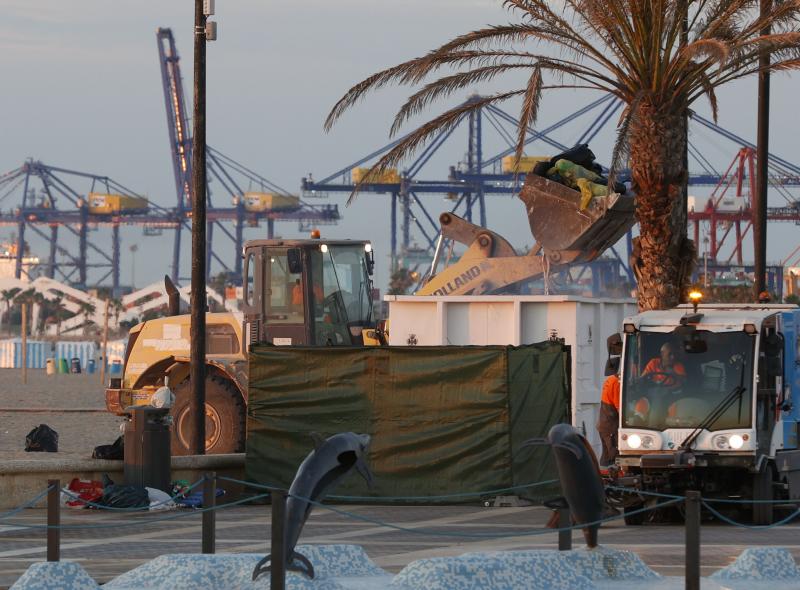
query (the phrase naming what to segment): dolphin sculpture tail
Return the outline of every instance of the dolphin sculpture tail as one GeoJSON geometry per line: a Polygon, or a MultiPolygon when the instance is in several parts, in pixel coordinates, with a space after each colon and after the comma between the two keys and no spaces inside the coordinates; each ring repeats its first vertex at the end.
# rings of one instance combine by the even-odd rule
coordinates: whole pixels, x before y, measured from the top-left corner
{"type": "MultiPolygon", "coordinates": [[[[295,571],[304,575],[310,579],[314,578],[315,574],[313,566],[309,559],[294,550],[288,560],[287,571],[295,571]]],[[[253,571],[252,580],[254,581],[263,573],[271,571],[271,554],[268,554],[257,563],[253,571]]]]}

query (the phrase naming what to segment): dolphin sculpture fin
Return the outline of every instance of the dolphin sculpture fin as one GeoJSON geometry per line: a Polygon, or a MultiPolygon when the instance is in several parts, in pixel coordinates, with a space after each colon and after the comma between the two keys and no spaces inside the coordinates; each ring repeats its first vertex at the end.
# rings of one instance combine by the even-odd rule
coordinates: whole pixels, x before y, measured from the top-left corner
{"type": "Polygon", "coordinates": [[[315,574],[313,566],[308,558],[297,552],[293,552],[286,570],[291,571],[295,571],[304,575],[310,579],[314,578],[315,574]],[[299,564],[295,564],[295,560],[299,562],[299,564]]]}
{"type": "Polygon", "coordinates": [[[255,567],[252,574],[252,581],[254,581],[263,573],[269,572],[271,569],[271,554],[268,554],[258,562],[255,567]],[[268,563],[270,564],[265,566],[267,567],[262,567],[268,563]]]}
{"type": "Polygon", "coordinates": [[[359,458],[355,465],[355,467],[358,472],[365,480],[367,484],[369,489],[373,488],[374,481],[374,477],[366,462],[359,458]]]}
{"type": "Polygon", "coordinates": [[[320,447],[324,444],[325,440],[322,436],[322,435],[316,432],[311,432],[310,435],[314,443],[315,450],[319,450],[320,447]]]}
{"type": "MultiPolygon", "coordinates": [[[[313,566],[308,558],[297,552],[293,552],[286,569],[289,571],[295,571],[304,575],[313,580],[315,574],[313,566]],[[296,560],[300,564],[295,564],[296,560]]],[[[252,581],[254,581],[262,574],[271,571],[272,567],[271,560],[271,554],[268,554],[257,563],[252,574],[252,581]]]]}

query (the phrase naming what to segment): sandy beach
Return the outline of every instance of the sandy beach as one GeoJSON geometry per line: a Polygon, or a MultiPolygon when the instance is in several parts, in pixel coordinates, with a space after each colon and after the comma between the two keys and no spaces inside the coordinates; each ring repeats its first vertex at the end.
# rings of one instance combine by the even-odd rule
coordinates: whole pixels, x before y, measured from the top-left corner
{"type": "Polygon", "coordinates": [[[27,384],[23,384],[21,369],[0,369],[0,459],[29,459],[52,458],[59,456],[74,458],[90,458],[95,445],[112,443],[120,434],[119,425],[123,419],[105,412],[104,389],[99,374],[60,374],[48,376],[44,370],[28,370],[27,384]],[[40,424],[46,424],[59,433],[59,453],[24,452],[25,438],[30,430],[40,424]]]}

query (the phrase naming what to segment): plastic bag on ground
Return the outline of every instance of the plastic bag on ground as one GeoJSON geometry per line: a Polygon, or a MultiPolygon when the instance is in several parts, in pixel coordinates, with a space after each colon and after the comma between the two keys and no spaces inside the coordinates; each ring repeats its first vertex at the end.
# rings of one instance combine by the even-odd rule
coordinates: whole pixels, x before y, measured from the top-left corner
{"type": "Polygon", "coordinates": [[[88,480],[84,480],[77,478],[73,478],[68,485],[62,490],[61,499],[62,506],[73,508],[86,508],[88,505],[84,502],[97,502],[103,495],[103,485],[100,481],[88,480]],[[75,499],[76,495],[79,499],[75,499]]]}
{"type": "Polygon", "coordinates": [[[147,487],[145,489],[148,494],[150,505],[149,509],[152,511],[161,510],[168,510],[176,508],[176,505],[169,494],[159,489],[147,487]]]}
{"type": "Polygon", "coordinates": [[[99,445],[95,447],[92,454],[92,458],[96,459],[115,460],[124,460],[124,448],[123,437],[121,436],[115,440],[115,442],[109,445],[99,445]]]}
{"type": "Polygon", "coordinates": [[[41,424],[29,432],[26,438],[24,450],[27,452],[58,452],[58,433],[46,424],[41,424]]]}

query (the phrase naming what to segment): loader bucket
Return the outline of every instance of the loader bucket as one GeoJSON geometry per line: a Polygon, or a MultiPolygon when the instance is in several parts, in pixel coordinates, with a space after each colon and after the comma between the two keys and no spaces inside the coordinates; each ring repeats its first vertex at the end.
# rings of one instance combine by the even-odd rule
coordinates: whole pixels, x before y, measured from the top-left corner
{"type": "Polygon", "coordinates": [[[589,261],[598,257],[602,252],[616,243],[635,224],[633,196],[614,194],[604,197],[596,197],[586,210],[580,211],[581,192],[531,173],[527,175],[524,186],[518,197],[526,204],[532,235],[545,251],[553,252],[564,251],[581,252],[576,261],[589,261]]]}

